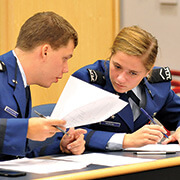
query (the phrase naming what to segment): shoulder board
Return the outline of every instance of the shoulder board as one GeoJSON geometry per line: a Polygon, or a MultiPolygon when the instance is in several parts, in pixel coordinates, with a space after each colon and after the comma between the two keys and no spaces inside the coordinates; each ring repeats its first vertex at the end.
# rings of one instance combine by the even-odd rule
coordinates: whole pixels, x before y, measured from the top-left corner
{"type": "Polygon", "coordinates": [[[4,62],[0,61],[0,72],[5,72],[6,70],[6,64],[5,66],[4,62]]]}
{"type": "Polygon", "coordinates": [[[153,69],[150,75],[150,77],[148,77],[148,81],[151,83],[166,82],[170,81],[172,80],[172,76],[170,70],[170,68],[168,67],[160,67],[162,68],[153,69]]]}
{"type": "Polygon", "coordinates": [[[93,83],[94,83],[104,86],[106,82],[104,74],[100,71],[95,70],[91,69],[87,69],[89,73],[90,78],[90,82],[93,83]]]}

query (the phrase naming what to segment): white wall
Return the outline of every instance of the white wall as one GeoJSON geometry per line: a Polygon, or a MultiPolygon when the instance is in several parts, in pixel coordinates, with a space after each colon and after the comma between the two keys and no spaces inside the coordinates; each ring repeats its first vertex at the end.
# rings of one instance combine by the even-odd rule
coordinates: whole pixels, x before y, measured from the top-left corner
{"type": "MultiPolygon", "coordinates": [[[[173,5],[159,3],[163,0],[121,0],[121,19],[120,24],[121,28],[125,26],[138,25],[146,30],[150,32],[158,39],[159,45],[159,53],[156,65],[164,66],[168,66],[172,69],[180,70],[180,1],[177,0],[177,4],[173,5]]],[[[173,0],[168,0],[171,1],[173,0]]]]}

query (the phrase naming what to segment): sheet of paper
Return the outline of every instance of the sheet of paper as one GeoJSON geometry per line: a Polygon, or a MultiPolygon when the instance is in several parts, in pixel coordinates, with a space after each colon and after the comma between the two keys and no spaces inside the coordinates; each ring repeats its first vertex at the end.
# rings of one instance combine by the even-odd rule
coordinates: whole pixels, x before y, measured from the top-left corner
{"type": "Polygon", "coordinates": [[[67,121],[66,126],[67,128],[71,127],[75,127],[98,122],[106,120],[107,118],[123,109],[127,104],[127,102],[120,100],[118,96],[109,92],[96,87],[72,76],[71,75],[57,103],[50,117],[50,118],[55,119],[63,119],[67,121]]]}
{"type": "Polygon", "coordinates": [[[65,160],[59,160],[41,159],[25,158],[21,158],[23,159],[18,159],[7,161],[0,162],[0,168],[12,170],[22,171],[27,172],[41,174],[51,173],[55,172],[72,170],[81,169],[89,165],[84,162],[77,162],[65,160]]]}
{"type": "Polygon", "coordinates": [[[91,154],[73,155],[57,157],[51,159],[47,159],[27,158],[17,159],[8,161],[4,161],[0,162],[0,168],[4,169],[22,171],[32,173],[40,174],[44,174],[56,172],[72,170],[81,169],[87,167],[87,165],[92,164],[107,166],[117,166],[130,164],[146,162],[150,161],[154,161],[156,159],[141,158],[133,157],[129,157],[113,155],[101,153],[89,153],[91,154]]]}
{"type": "Polygon", "coordinates": [[[141,146],[143,147],[133,148],[127,148],[123,150],[128,151],[163,151],[167,152],[176,151],[176,152],[180,151],[180,145],[178,144],[169,144],[165,145],[159,144],[148,144],[150,145],[141,146]]]}
{"type": "Polygon", "coordinates": [[[73,156],[73,155],[71,156],[57,157],[53,159],[59,159],[68,160],[81,163],[82,162],[86,163],[87,164],[94,164],[108,166],[117,166],[130,164],[146,162],[150,161],[154,161],[156,159],[140,158],[134,157],[130,157],[114,155],[107,154],[101,153],[88,153],[90,154],[85,154],[73,156]]]}

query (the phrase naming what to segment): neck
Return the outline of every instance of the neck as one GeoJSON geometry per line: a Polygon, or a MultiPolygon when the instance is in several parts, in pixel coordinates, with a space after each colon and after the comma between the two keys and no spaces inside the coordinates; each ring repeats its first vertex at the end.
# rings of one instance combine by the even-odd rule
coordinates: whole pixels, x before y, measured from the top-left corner
{"type": "Polygon", "coordinates": [[[26,78],[28,86],[29,85],[33,84],[33,76],[35,75],[33,75],[35,72],[36,67],[34,62],[35,62],[36,59],[33,53],[31,52],[22,51],[21,49],[17,48],[15,48],[14,51],[19,60],[24,71],[26,78]]]}

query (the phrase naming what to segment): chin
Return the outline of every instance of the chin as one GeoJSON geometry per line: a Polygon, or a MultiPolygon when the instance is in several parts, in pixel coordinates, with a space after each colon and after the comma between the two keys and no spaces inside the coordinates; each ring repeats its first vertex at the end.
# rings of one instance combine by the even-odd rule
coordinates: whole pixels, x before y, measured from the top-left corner
{"type": "Polygon", "coordinates": [[[41,84],[40,86],[44,88],[49,88],[50,87],[52,83],[50,85],[46,84],[41,84]]]}
{"type": "Polygon", "coordinates": [[[125,93],[127,91],[123,90],[115,90],[119,93],[125,93]]]}
{"type": "Polygon", "coordinates": [[[125,93],[127,90],[126,89],[118,88],[114,87],[115,91],[119,93],[125,93]]]}

